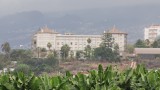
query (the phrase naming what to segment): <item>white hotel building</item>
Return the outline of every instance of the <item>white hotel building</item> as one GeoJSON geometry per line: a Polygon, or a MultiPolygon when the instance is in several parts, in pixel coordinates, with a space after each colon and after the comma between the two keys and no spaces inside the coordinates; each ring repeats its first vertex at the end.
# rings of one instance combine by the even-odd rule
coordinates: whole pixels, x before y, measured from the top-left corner
{"type": "MultiPolygon", "coordinates": [[[[57,32],[46,27],[42,28],[41,28],[33,35],[32,42],[32,47],[33,49],[38,47],[43,48],[49,49],[47,47],[48,42],[49,43],[53,44],[52,45],[51,49],[54,50],[60,51],[62,46],[66,44],[68,44],[70,47],[70,51],[71,49],[74,53],[79,50],[84,50],[84,48],[85,48],[87,44],[88,46],[87,39],[90,38],[91,40],[91,44],[90,44],[92,48],[100,47],[98,46],[101,44],[102,40],[102,35],[75,35],[70,33],[60,34],[57,32]]],[[[119,45],[119,49],[122,53],[125,49],[125,47],[127,43],[127,33],[122,32],[118,30],[115,28],[112,29],[108,31],[105,32],[108,33],[112,34],[112,38],[113,37],[115,41],[113,41],[119,45]]]]}
{"type": "Polygon", "coordinates": [[[145,40],[148,39],[152,44],[156,38],[160,35],[160,25],[152,25],[150,26],[145,28],[144,31],[144,38],[145,40]]]}

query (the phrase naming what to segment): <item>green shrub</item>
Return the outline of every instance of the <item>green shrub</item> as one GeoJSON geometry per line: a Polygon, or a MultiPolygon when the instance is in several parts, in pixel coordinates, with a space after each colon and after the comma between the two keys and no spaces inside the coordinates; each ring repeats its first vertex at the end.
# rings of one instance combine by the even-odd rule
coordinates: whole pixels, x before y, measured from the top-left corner
{"type": "Polygon", "coordinates": [[[21,64],[17,65],[17,67],[15,68],[15,72],[21,72],[27,74],[29,74],[31,71],[30,66],[29,66],[25,64],[21,64]]]}

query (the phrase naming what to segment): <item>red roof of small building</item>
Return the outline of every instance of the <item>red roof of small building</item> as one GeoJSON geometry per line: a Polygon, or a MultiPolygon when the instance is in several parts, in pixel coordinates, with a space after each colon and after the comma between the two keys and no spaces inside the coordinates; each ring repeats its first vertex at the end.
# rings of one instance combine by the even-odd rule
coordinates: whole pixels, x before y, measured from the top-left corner
{"type": "Polygon", "coordinates": [[[107,33],[116,34],[128,34],[119,30],[114,26],[111,30],[107,31],[107,33]]]}
{"type": "Polygon", "coordinates": [[[39,29],[37,33],[40,34],[46,33],[53,34],[57,34],[59,33],[55,31],[51,29],[50,29],[46,26],[44,27],[39,29]]]}

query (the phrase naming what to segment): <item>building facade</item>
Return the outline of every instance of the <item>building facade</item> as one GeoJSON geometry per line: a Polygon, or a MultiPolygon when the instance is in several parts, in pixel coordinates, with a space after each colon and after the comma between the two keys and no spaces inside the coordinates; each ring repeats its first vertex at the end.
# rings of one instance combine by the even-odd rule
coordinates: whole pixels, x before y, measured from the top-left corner
{"type": "Polygon", "coordinates": [[[152,44],[154,42],[156,38],[160,35],[160,25],[152,25],[150,26],[145,28],[144,31],[144,38],[145,40],[148,39],[152,44]]]}
{"type": "MultiPolygon", "coordinates": [[[[38,48],[36,47],[44,48],[48,49],[47,44],[50,43],[51,43],[52,47],[49,49],[60,51],[62,46],[66,44],[69,45],[71,51],[73,51],[75,53],[77,51],[86,49],[85,48],[87,44],[88,46],[87,40],[90,39],[91,39],[90,47],[91,46],[93,48],[98,48],[102,41],[102,35],[75,35],[70,33],[60,34],[57,32],[46,27],[43,28],[41,28],[38,30],[39,31],[35,33],[32,38],[32,48],[38,48]]],[[[125,49],[127,42],[127,33],[122,32],[115,28],[112,29],[108,31],[105,32],[108,33],[112,34],[113,39],[114,37],[115,43],[117,43],[119,47],[119,49],[122,53],[125,49]]]]}

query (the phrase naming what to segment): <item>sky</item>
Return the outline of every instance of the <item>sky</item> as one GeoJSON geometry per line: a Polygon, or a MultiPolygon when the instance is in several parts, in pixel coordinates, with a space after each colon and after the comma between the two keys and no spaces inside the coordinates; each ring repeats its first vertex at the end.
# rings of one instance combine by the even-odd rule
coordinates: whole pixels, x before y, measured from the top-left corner
{"type": "Polygon", "coordinates": [[[119,7],[123,6],[127,7],[128,6],[145,5],[156,4],[160,4],[160,0],[0,0],[0,16],[4,16],[10,14],[16,13],[18,12],[29,11],[33,11],[35,10],[43,12],[61,12],[75,10],[87,9],[96,8],[106,8],[119,7]]]}

